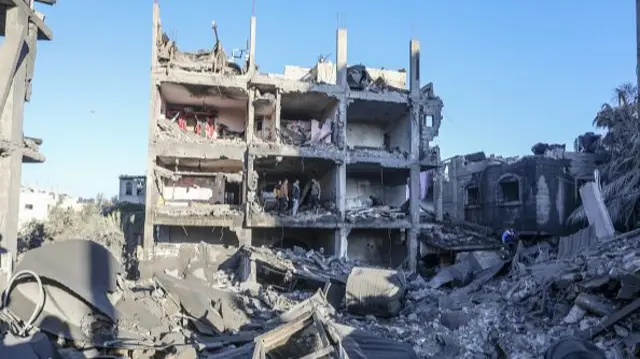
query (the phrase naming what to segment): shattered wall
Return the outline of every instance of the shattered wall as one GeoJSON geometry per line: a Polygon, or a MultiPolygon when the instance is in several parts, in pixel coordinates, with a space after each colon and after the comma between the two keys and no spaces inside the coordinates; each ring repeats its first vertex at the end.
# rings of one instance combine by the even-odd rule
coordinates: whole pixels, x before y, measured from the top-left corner
{"type": "Polygon", "coordinates": [[[337,192],[336,191],[337,185],[339,178],[339,174],[338,167],[334,166],[325,174],[318,179],[321,189],[321,201],[336,201],[337,192]]]}
{"type": "Polygon", "coordinates": [[[398,207],[406,201],[406,184],[390,185],[383,184],[383,178],[374,178],[374,176],[348,176],[346,182],[346,210],[372,206],[372,202],[369,196],[373,196],[389,205],[398,207]]]}
{"type": "Polygon", "coordinates": [[[392,122],[392,126],[389,131],[389,146],[391,149],[398,148],[404,152],[410,152],[410,145],[411,141],[410,134],[410,116],[406,116],[396,121],[392,122]]]}
{"type": "Polygon", "coordinates": [[[386,147],[384,139],[385,135],[385,130],[382,126],[368,123],[359,123],[349,122],[347,125],[347,145],[350,147],[359,147],[382,148],[386,147]]]}
{"type": "Polygon", "coordinates": [[[214,176],[207,177],[187,176],[183,176],[177,180],[165,179],[162,194],[165,201],[169,202],[173,201],[178,202],[203,202],[213,204],[239,204],[242,200],[240,194],[240,183],[242,179],[241,174],[221,174],[214,176]]]}
{"type": "Polygon", "coordinates": [[[511,227],[523,233],[542,233],[555,234],[563,232],[565,219],[575,207],[575,191],[574,178],[566,171],[571,161],[535,156],[529,156],[511,164],[488,164],[481,162],[473,163],[468,166],[461,166],[456,174],[449,172],[449,181],[444,182],[443,197],[444,208],[456,218],[463,218],[472,222],[489,226],[496,229],[511,227]],[[457,181],[457,199],[454,203],[454,186],[457,181]]]}
{"type": "Polygon", "coordinates": [[[349,260],[356,260],[375,265],[382,265],[392,267],[397,267],[403,262],[406,256],[406,248],[403,240],[404,234],[401,230],[383,229],[351,229],[347,239],[348,246],[347,251],[349,260]]]}
{"type": "Polygon", "coordinates": [[[226,246],[239,246],[239,239],[236,233],[227,227],[204,227],[182,226],[158,226],[157,237],[157,242],[166,243],[195,243],[204,242],[208,244],[226,246]]]}
{"type": "Polygon", "coordinates": [[[293,249],[295,245],[307,251],[312,249],[319,252],[322,249],[325,253],[330,254],[333,248],[334,230],[311,228],[255,228],[252,231],[252,245],[257,246],[270,246],[293,249]]]}

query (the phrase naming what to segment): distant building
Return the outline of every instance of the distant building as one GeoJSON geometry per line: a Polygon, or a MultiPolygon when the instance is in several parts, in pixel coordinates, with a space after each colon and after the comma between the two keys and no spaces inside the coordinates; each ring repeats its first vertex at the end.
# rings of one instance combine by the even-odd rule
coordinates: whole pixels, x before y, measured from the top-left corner
{"type": "Polygon", "coordinates": [[[29,187],[22,187],[20,194],[20,204],[18,224],[19,228],[29,221],[35,220],[44,221],[48,219],[49,212],[53,207],[58,206],[65,208],[72,208],[79,211],[83,205],[75,198],[67,194],[46,190],[36,189],[29,187]]]}
{"type": "Polygon", "coordinates": [[[145,204],[146,188],[146,176],[136,176],[122,175],[119,178],[120,183],[119,188],[118,202],[123,202],[139,204],[145,204]]]}

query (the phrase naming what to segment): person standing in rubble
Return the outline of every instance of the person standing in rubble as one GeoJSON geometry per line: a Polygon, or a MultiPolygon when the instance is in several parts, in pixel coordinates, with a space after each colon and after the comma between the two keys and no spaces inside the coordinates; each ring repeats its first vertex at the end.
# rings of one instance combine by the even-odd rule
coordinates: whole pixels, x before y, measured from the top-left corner
{"type": "Polygon", "coordinates": [[[296,216],[299,207],[300,193],[299,181],[297,178],[294,182],[292,189],[291,197],[292,201],[292,216],[296,216]]]}
{"type": "Polygon", "coordinates": [[[317,212],[320,203],[320,199],[321,191],[320,185],[316,178],[312,178],[311,182],[310,197],[310,207],[317,212]]]}
{"type": "Polygon", "coordinates": [[[288,183],[288,179],[284,179],[280,186],[279,191],[279,196],[278,200],[279,208],[279,213],[284,213],[287,207],[288,202],[289,198],[288,183]]]}
{"type": "Polygon", "coordinates": [[[504,231],[501,238],[502,240],[503,245],[508,249],[511,254],[515,254],[515,253],[517,246],[518,236],[516,232],[513,228],[509,228],[504,231]]]}

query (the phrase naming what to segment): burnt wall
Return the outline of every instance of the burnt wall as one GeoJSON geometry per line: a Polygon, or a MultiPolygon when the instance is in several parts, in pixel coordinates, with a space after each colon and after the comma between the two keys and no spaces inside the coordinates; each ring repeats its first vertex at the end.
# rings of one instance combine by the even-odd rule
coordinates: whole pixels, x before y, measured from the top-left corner
{"type": "Polygon", "coordinates": [[[498,229],[512,227],[523,233],[532,233],[555,234],[563,231],[565,219],[576,206],[574,180],[568,171],[569,161],[543,157],[530,156],[512,164],[500,164],[490,165],[483,170],[472,174],[466,183],[463,195],[465,202],[464,216],[466,220],[498,229]]]}

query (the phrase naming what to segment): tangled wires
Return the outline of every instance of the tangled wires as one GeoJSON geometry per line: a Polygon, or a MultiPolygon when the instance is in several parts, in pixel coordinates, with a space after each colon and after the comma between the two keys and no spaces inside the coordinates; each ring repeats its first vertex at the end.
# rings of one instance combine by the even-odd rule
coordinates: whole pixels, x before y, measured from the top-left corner
{"type": "Polygon", "coordinates": [[[0,309],[0,316],[10,324],[10,329],[12,333],[21,336],[25,336],[32,328],[35,321],[40,314],[45,304],[45,291],[40,277],[34,272],[30,270],[23,270],[14,274],[9,281],[5,289],[2,293],[2,306],[0,309]],[[20,327],[20,321],[7,310],[8,302],[10,293],[16,280],[20,279],[27,276],[31,276],[37,283],[39,288],[40,298],[36,305],[32,314],[22,327],[20,327]]]}

